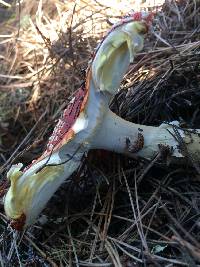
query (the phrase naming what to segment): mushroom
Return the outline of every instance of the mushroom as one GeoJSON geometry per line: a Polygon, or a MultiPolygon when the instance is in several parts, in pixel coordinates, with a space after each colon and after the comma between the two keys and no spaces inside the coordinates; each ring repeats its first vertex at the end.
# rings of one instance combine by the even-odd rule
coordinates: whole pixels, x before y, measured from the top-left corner
{"type": "Polygon", "coordinates": [[[183,141],[188,151],[196,160],[200,159],[199,137],[194,131],[184,130],[177,126],[175,122],[168,124],[162,124],[158,127],[147,126],[131,123],[121,118],[112,112],[109,108],[109,102],[112,96],[116,93],[120,86],[120,83],[131,62],[133,62],[135,56],[143,47],[144,38],[152,21],[153,15],[143,12],[137,12],[125,17],[111,29],[97,48],[92,60],[89,64],[87,71],[85,84],[78,90],[56,126],[52,135],[49,140],[46,150],[41,157],[24,169],[21,163],[12,166],[7,175],[11,182],[11,184],[4,201],[5,211],[8,217],[12,219],[12,226],[19,230],[34,223],[36,219],[54,193],[65,180],[79,167],[83,155],[91,149],[103,149],[131,155],[136,155],[149,159],[154,158],[159,152],[161,147],[170,148],[172,158],[181,158],[185,157],[185,153],[180,149],[178,141],[173,133],[174,128],[183,141]]]}

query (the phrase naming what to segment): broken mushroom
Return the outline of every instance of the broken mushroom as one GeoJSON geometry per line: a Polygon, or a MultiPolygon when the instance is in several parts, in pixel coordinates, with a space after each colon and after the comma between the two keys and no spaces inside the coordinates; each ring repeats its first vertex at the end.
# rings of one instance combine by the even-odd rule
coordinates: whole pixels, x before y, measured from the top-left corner
{"type": "Polygon", "coordinates": [[[177,134],[184,143],[188,152],[193,156],[194,160],[200,160],[199,136],[193,131],[178,128],[177,123],[165,124],[155,127],[135,124],[124,120],[112,112],[109,108],[109,99],[116,93],[120,86],[121,81],[131,62],[133,62],[135,56],[143,47],[144,38],[151,23],[153,15],[143,12],[138,12],[130,15],[124,18],[111,29],[97,48],[93,58],[89,64],[87,71],[85,84],[78,90],[67,108],[64,112],[47,144],[47,149],[40,158],[36,160],[29,166],[24,169],[21,163],[12,166],[7,175],[11,182],[11,184],[5,198],[5,210],[8,217],[12,219],[12,226],[18,230],[26,226],[33,224],[37,217],[55,192],[64,181],[79,167],[83,155],[90,149],[104,149],[131,155],[134,154],[149,159],[154,158],[159,152],[161,146],[170,149],[172,158],[181,158],[186,156],[186,150],[181,149],[179,140],[176,137],[177,134]],[[176,128],[176,134],[173,132],[176,128]]]}

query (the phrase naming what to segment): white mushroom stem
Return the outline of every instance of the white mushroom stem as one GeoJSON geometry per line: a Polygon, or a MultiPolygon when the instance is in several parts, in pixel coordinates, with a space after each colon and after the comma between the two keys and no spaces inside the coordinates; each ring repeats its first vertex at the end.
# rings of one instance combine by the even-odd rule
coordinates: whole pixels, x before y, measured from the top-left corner
{"type": "Polygon", "coordinates": [[[173,122],[170,124],[162,124],[158,127],[148,126],[137,124],[132,123],[125,120],[116,115],[112,111],[108,110],[103,120],[100,128],[97,134],[92,143],[91,148],[96,148],[108,150],[118,152],[116,153],[128,154],[132,153],[144,158],[148,159],[152,159],[156,154],[160,152],[160,147],[166,147],[166,149],[170,150],[171,156],[175,158],[181,158],[186,157],[188,152],[192,156],[195,161],[200,161],[200,139],[198,134],[200,131],[188,130],[181,129],[177,126],[178,122],[173,122]],[[181,147],[181,142],[183,142],[183,147],[181,147]]]}

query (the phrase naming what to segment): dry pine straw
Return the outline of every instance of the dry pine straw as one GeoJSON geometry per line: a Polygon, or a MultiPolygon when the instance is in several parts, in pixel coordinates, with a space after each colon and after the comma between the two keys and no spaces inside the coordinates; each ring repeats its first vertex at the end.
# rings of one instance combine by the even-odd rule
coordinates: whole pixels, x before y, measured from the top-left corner
{"type": "MultiPolygon", "coordinates": [[[[151,162],[140,159],[130,159],[113,153],[102,151],[93,151],[84,159],[80,168],[73,176],[54,196],[43,213],[38,223],[25,233],[15,233],[8,225],[2,209],[1,219],[0,260],[2,266],[74,266],[198,266],[200,262],[200,238],[199,234],[200,184],[198,166],[182,163],[171,165],[169,156],[163,157],[158,156],[151,162]]],[[[60,30],[59,39],[56,43],[50,40],[48,28],[62,24],[57,18],[51,19],[51,5],[48,11],[49,16],[44,22],[44,14],[38,13],[38,30],[32,24],[23,29],[20,38],[28,41],[27,47],[22,43],[13,44],[12,39],[6,39],[5,54],[11,56],[3,59],[4,74],[9,73],[10,77],[2,77],[1,90],[6,103],[18,105],[18,112],[16,116],[6,116],[1,124],[1,137],[3,141],[1,154],[6,161],[13,152],[14,156],[3,166],[8,167],[11,161],[19,161],[28,162],[40,153],[55,121],[66,104],[63,100],[68,98],[82,80],[81,68],[84,68],[91,52],[97,41],[96,33],[105,32],[106,24],[101,29],[97,29],[91,34],[82,31],[81,25],[94,18],[92,26],[97,25],[107,18],[105,6],[95,6],[93,1],[94,14],[82,20],[77,7],[72,6],[66,16],[69,20],[67,33],[60,30]],[[12,79],[10,75],[22,77],[18,79],[12,79]],[[34,139],[38,141],[27,149],[34,139]],[[39,124],[32,128],[39,117],[39,124]],[[7,70],[12,62],[11,72],[7,70]],[[30,45],[35,38],[39,40],[30,45]],[[74,27],[80,22],[80,28],[74,27]],[[11,50],[17,44],[16,51],[11,50]],[[21,143],[19,150],[15,148],[21,143]]],[[[153,26],[155,31],[150,33],[145,44],[145,49],[137,58],[135,64],[130,66],[130,70],[125,77],[120,92],[112,101],[111,108],[122,117],[134,122],[150,125],[158,125],[165,121],[179,120],[184,128],[200,127],[200,114],[199,110],[200,94],[199,71],[199,48],[200,2],[195,1],[166,1],[153,26]]],[[[30,7],[26,14],[35,13],[34,6],[30,7]]],[[[62,13],[63,5],[57,1],[62,13]]]]}

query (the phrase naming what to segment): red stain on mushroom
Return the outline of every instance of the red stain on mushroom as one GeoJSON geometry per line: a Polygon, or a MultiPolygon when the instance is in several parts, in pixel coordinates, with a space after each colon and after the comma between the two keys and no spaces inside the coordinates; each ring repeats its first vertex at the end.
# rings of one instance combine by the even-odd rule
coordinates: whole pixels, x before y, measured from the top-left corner
{"type": "Polygon", "coordinates": [[[26,216],[23,212],[22,214],[18,219],[12,220],[10,224],[13,229],[20,231],[22,231],[26,221],[26,216]]]}
{"type": "Polygon", "coordinates": [[[50,156],[52,152],[56,151],[75,136],[75,134],[72,128],[73,125],[78,117],[79,117],[80,113],[84,111],[86,106],[89,94],[89,90],[91,74],[91,70],[92,69],[88,68],[86,76],[87,78],[84,85],[79,88],[76,92],[73,98],[67,107],[63,112],[62,116],[55,127],[53,132],[48,141],[46,149],[44,153],[37,159],[32,161],[32,163],[23,170],[23,172],[27,171],[31,166],[46,157],[50,156]]]}
{"type": "Polygon", "coordinates": [[[136,12],[134,13],[133,14],[133,21],[138,21],[142,20],[142,13],[140,12],[136,12]]]}
{"type": "Polygon", "coordinates": [[[46,152],[47,154],[56,148],[57,146],[62,140],[65,134],[68,133],[78,117],[80,113],[81,108],[86,92],[85,88],[82,86],[75,94],[74,98],[71,101],[66,109],[64,110],[63,115],[59,120],[51,136],[47,145],[46,152]]]}
{"type": "Polygon", "coordinates": [[[66,109],[64,110],[63,115],[56,125],[47,145],[47,146],[46,150],[42,156],[42,157],[46,156],[60,148],[63,144],[68,142],[69,140],[73,138],[75,134],[72,128],[77,118],[79,117],[80,113],[84,111],[88,99],[89,91],[89,83],[91,74],[91,70],[89,69],[86,76],[87,78],[84,85],[79,88],[76,92],[73,98],[66,109]]]}

